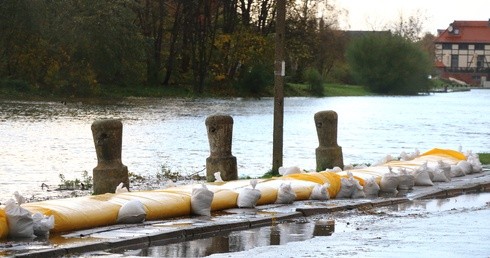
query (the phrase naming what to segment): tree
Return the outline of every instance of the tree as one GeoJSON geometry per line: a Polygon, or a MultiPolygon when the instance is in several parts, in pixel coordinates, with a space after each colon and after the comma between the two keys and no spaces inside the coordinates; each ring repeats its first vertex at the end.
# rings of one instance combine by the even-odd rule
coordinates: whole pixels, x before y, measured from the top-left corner
{"type": "MultiPolygon", "coordinates": [[[[156,85],[160,76],[162,65],[162,47],[164,35],[165,23],[165,19],[167,15],[166,1],[162,0],[135,0],[134,10],[137,18],[137,24],[143,36],[146,43],[145,45],[146,59],[146,82],[150,85],[156,85]]],[[[180,2],[179,2],[176,8],[180,8],[180,2]]]]}
{"type": "Polygon", "coordinates": [[[19,79],[33,84],[36,83],[43,73],[48,59],[48,53],[49,45],[42,36],[42,29],[43,19],[45,14],[42,1],[10,0],[0,1],[0,77],[11,79],[19,79]]]}
{"type": "Polygon", "coordinates": [[[290,6],[288,10],[286,34],[287,58],[291,76],[293,81],[302,81],[302,76],[307,68],[313,68],[321,73],[322,76],[326,76],[338,61],[343,59],[344,47],[345,44],[343,34],[336,29],[338,24],[338,17],[336,7],[320,0],[305,0],[301,1],[295,1],[295,4],[290,6]],[[319,13],[323,15],[319,19],[318,15],[319,13]]]}
{"type": "Polygon", "coordinates": [[[354,77],[360,84],[366,86],[375,93],[386,94],[405,95],[416,94],[421,91],[426,91],[428,86],[428,76],[430,73],[431,64],[426,53],[413,43],[406,39],[396,35],[376,34],[371,34],[355,40],[350,44],[347,50],[347,59],[354,77]]]}
{"type": "Polygon", "coordinates": [[[434,43],[435,37],[433,34],[427,32],[416,44],[424,51],[426,52],[429,57],[429,60],[435,60],[435,47],[434,43]]]}
{"type": "Polygon", "coordinates": [[[408,18],[404,18],[403,13],[400,13],[397,21],[392,24],[387,26],[394,34],[400,36],[409,40],[413,42],[420,40],[424,24],[427,19],[425,14],[418,9],[414,14],[408,16],[408,18]]]}

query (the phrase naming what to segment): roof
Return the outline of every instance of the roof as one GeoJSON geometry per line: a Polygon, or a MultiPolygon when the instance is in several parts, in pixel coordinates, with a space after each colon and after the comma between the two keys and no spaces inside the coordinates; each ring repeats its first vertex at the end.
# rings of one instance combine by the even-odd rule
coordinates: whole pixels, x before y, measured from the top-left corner
{"type": "Polygon", "coordinates": [[[435,39],[434,43],[490,43],[490,20],[486,21],[453,21],[447,29],[443,30],[439,30],[439,36],[435,39]]]}

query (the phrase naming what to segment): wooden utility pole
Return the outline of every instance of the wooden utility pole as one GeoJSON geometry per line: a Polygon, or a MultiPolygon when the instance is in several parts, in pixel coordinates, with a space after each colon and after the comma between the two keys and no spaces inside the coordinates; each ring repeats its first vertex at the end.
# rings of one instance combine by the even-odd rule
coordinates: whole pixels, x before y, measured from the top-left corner
{"type": "Polygon", "coordinates": [[[286,6],[286,0],[276,0],[276,11],[277,9],[276,22],[275,47],[274,77],[274,97],[273,144],[273,158],[272,171],[277,174],[279,167],[283,166],[283,133],[284,111],[284,78],[285,74],[284,47],[285,22],[286,6]]]}

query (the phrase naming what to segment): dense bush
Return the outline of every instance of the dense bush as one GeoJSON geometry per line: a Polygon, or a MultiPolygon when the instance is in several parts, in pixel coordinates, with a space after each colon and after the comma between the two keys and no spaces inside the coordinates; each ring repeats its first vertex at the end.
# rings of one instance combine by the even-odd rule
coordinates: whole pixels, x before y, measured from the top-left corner
{"type": "Polygon", "coordinates": [[[430,72],[431,66],[428,55],[413,43],[399,36],[373,34],[354,40],[349,46],[346,53],[348,62],[353,76],[358,83],[367,87],[373,92],[383,94],[407,95],[416,94],[422,91],[426,91],[429,85],[428,76],[430,72]]]}
{"type": "Polygon", "coordinates": [[[268,86],[272,85],[273,81],[273,75],[272,73],[273,69],[267,65],[259,63],[255,65],[248,70],[247,70],[240,76],[239,87],[241,92],[247,94],[256,96],[261,94],[268,86]]]}
{"type": "Polygon", "coordinates": [[[21,80],[17,80],[3,79],[4,80],[0,80],[0,88],[11,89],[18,91],[28,91],[29,89],[29,84],[26,82],[21,80]]]}
{"type": "Polygon", "coordinates": [[[304,79],[309,86],[309,89],[310,93],[316,96],[324,96],[323,79],[319,71],[313,68],[309,68],[305,70],[304,75],[304,79]]]}

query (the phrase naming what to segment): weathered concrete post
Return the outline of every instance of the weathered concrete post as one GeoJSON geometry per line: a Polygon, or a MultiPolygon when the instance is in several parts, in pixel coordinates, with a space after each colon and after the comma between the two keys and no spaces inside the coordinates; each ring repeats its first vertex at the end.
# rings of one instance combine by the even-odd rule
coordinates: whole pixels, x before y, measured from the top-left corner
{"type": "Polygon", "coordinates": [[[121,161],[122,143],[122,124],[120,120],[108,119],[106,120],[98,120],[93,123],[91,127],[96,151],[98,162],[97,166],[93,170],[93,184],[94,194],[114,193],[117,186],[122,182],[129,190],[129,182],[127,166],[123,165],[121,161]]]}
{"type": "Polygon", "coordinates": [[[319,146],[316,150],[316,157],[317,171],[320,171],[337,166],[343,169],[343,160],[342,149],[337,143],[337,134],[338,116],[335,111],[319,111],[314,116],[319,142],[319,146]]]}
{"type": "Polygon", "coordinates": [[[212,115],[207,118],[205,122],[207,128],[208,138],[210,146],[210,155],[206,160],[206,177],[208,182],[215,182],[214,172],[221,172],[221,178],[225,181],[235,180],[238,179],[236,157],[233,156],[231,152],[232,142],[233,118],[227,115],[212,115]]]}

